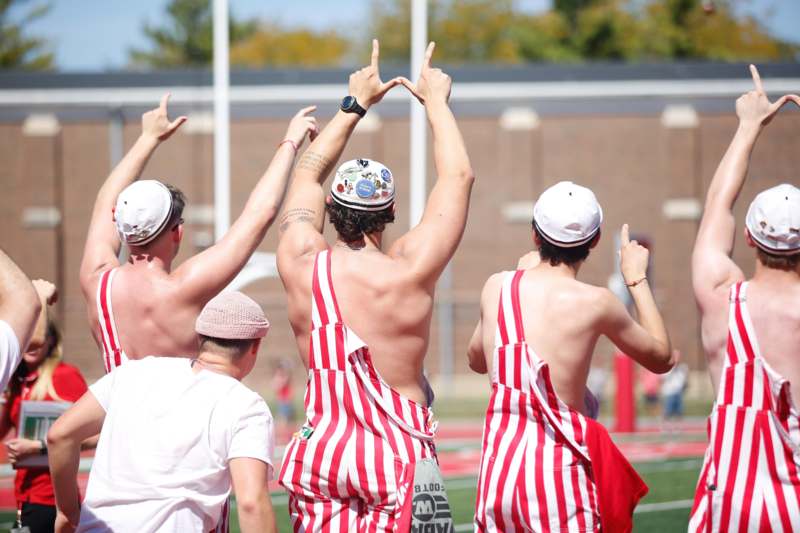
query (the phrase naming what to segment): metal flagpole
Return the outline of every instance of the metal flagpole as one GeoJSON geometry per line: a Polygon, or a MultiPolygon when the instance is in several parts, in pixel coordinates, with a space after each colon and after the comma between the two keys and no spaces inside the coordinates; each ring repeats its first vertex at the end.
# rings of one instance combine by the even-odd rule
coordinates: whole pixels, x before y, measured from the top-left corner
{"type": "Polygon", "coordinates": [[[219,241],[229,228],[230,220],[230,163],[229,98],[229,61],[228,0],[214,0],[213,9],[213,91],[214,125],[214,230],[215,241],[219,241]]]}
{"type": "MultiPolygon", "coordinates": [[[[410,110],[410,204],[410,227],[416,226],[420,221],[424,208],[426,196],[427,144],[427,131],[425,110],[415,99],[411,97],[410,110]]],[[[422,63],[427,43],[427,0],[412,0],[411,35],[411,70],[409,78],[413,81],[417,79],[422,63]]]]}

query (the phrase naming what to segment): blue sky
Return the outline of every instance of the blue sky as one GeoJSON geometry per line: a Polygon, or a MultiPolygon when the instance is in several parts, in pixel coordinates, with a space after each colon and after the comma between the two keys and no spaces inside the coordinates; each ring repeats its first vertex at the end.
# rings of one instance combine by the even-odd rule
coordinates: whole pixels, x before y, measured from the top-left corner
{"type": "MultiPolygon", "coordinates": [[[[48,38],[52,42],[58,67],[66,71],[92,71],[125,67],[128,48],[147,46],[141,31],[144,20],[156,23],[163,17],[168,0],[51,0],[52,8],[48,14],[31,26],[31,33],[48,38]]],[[[334,27],[347,31],[363,31],[368,26],[362,22],[368,16],[370,0],[229,0],[233,13],[240,17],[257,17],[293,26],[308,26],[318,29],[334,27]]],[[[800,0],[745,0],[742,10],[754,15],[778,37],[800,42],[800,0]]],[[[529,11],[540,11],[550,6],[550,0],[518,0],[517,6],[529,11]]],[[[19,14],[42,0],[30,0],[11,13],[19,14]]]]}

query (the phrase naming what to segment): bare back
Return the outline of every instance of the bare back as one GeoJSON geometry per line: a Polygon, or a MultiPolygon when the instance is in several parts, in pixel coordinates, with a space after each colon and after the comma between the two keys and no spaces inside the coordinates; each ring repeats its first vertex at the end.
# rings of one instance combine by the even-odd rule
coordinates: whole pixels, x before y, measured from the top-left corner
{"type": "MultiPolygon", "coordinates": [[[[148,268],[145,264],[127,264],[118,268],[114,277],[111,290],[111,300],[115,324],[121,347],[129,359],[140,359],[150,355],[195,357],[197,351],[197,339],[194,326],[202,305],[181,299],[180,284],[167,273],[161,270],[148,268]]],[[[95,340],[102,346],[97,305],[88,305],[89,320],[95,340]]],[[[93,294],[98,293],[96,284],[93,294]]]]}
{"type": "MultiPolygon", "coordinates": [[[[770,272],[766,269],[767,276],[757,274],[748,284],[746,301],[762,356],[773,369],[790,381],[793,398],[800,399],[800,305],[800,276],[786,272],[770,272]]],[[[717,288],[711,298],[701,304],[702,338],[715,395],[720,382],[722,365],[727,345],[728,330],[730,285],[717,288]]]]}
{"type": "MultiPolygon", "coordinates": [[[[376,369],[391,387],[419,403],[426,402],[423,372],[424,358],[428,348],[433,302],[433,293],[411,275],[406,262],[372,249],[353,250],[333,245],[331,255],[331,272],[333,287],[344,323],[368,345],[376,369]]],[[[297,340],[299,353],[304,363],[308,364],[309,339],[311,324],[312,279],[315,255],[308,255],[294,262],[291,273],[283,273],[282,278],[288,294],[289,318],[297,340]]]]}
{"type": "MultiPolygon", "coordinates": [[[[520,282],[520,302],[526,342],[537,355],[549,365],[551,380],[559,397],[571,407],[585,414],[584,399],[588,375],[595,346],[602,331],[600,319],[608,296],[608,290],[586,284],[569,277],[553,273],[539,267],[526,271],[520,282]]],[[[489,280],[491,285],[485,293],[482,303],[482,331],[483,347],[487,368],[491,370],[495,346],[500,285],[489,280]]],[[[498,275],[492,279],[500,279],[498,275]]]]}

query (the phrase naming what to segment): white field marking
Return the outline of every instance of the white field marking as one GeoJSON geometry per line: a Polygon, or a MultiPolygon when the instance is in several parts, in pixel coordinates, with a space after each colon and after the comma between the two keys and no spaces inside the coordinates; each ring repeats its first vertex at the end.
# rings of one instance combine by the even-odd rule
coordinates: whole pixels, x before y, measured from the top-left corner
{"type": "MultiPolygon", "coordinates": [[[[689,508],[693,505],[693,500],[677,500],[675,501],[670,501],[639,505],[634,512],[634,514],[653,512],[659,512],[663,511],[689,508]]],[[[462,532],[473,531],[474,527],[473,523],[467,523],[455,525],[454,530],[456,532],[462,532]]]]}
{"type": "Polygon", "coordinates": [[[653,512],[689,508],[693,505],[694,501],[691,499],[686,499],[684,500],[680,500],[643,504],[640,505],[635,509],[634,514],[653,512]]]}

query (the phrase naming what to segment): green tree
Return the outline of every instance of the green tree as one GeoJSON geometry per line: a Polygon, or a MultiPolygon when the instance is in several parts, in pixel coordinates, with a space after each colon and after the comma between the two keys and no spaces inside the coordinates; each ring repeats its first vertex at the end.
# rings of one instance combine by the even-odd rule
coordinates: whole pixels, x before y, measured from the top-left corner
{"type": "MultiPolygon", "coordinates": [[[[211,0],[171,0],[167,8],[169,20],[164,26],[157,27],[145,22],[143,30],[152,45],[148,50],[131,50],[129,54],[133,65],[160,68],[209,65],[213,57],[213,21],[211,0]]],[[[252,21],[241,21],[229,16],[229,34],[230,42],[235,44],[253,34],[256,29],[256,23],[252,21]]]]}
{"type": "Polygon", "coordinates": [[[264,24],[248,37],[231,47],[231,65],[252,68],[271,66],[295,66],[312,67],[335,66],[340,65],[350,47],[350,42],[334,31],[314,32],[306,29],[286,30],[274,24],[264,24]]]}
{"type": "MultiPolygon", "coordinates": [[[[475,62],[511,63],[541,61],[552,62],[596,60],[637,61],[683,59],[738,60],[794,60],[797,56],[799,46],[774,38],[755,19],[735,17],[734,5],[745,0],[717,0],[715,13],[709,14],[704,11],[701,0],[554,0],[552,10],[533,15],[521,12],[513,0],[432,0],[429,5],[429,37],[437,42],[437,60],[448,63],[475,62]]],[[[372,0],[373,34],[381,39],[381,58],[406,63],[409,55],[410,2],[406,0],[372,0]]],[[[364,37],[360,47],[367,50],[368,35],[364,37]]]]}
{"type": "Polygon", "coordinates": [[[52,69],[54,65],[54,54],[47,50],[47,42],[41,38],[26,36],[24,28],[32,22],[46,14],[50,7],[49,4],[41,4],[34,6],[17,21],[12,22],[9,12],[14,4],[24,4],[28,0],[0,0],[0,69],[12,69],[43,70],[52,69]]]}

